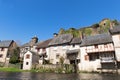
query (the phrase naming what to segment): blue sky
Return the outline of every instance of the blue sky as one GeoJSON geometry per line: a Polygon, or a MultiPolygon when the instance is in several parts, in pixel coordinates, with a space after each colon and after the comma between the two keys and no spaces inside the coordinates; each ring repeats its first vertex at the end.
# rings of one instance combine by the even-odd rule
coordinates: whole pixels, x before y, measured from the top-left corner
{"type": "Polygon", "coordinates": [[[58,32],[60,28],[69,29],[67,28],[73,27],[78,29],[81,27],[83,27],[91,25],[100,21],[104,18],[117,19],[119,22],[120,20],[120,0],[0,0],[0,39],[3,40],[8,40],[12,39],[15,40],[20,41],[22,44],[29,41],[34,35],[38,36],[39,40],[45,40],[53,37],[53,33],[58,32]]]}

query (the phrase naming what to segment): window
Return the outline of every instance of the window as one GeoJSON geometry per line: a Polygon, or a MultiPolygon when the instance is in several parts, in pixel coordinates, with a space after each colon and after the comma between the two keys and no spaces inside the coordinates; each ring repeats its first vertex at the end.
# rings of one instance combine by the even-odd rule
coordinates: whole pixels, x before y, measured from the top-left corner
{"type": "Polygon", "coordinates": [[[40,50],[40,48],[36,48],[37,50],[38,53],[40,50]]]}
{"type": "Polygon", "coordinates": [[[46,48],[43,48],[42,51],[45,52],[46,50],[46,48]]]}
{"type": "Polygon", "coordinates": [[[27,50],[28,50],[28,48],[24,48],[27,50]]]}
{"type": "Polygon", "coordinates": [[[26,59],[30,59],[30,55],[28,53],[26,56],[26,59]]]}
{"type": "Polygon", "coordinates": [[[4,57],[3,56],[3,54],[0,54],[0,58],[4,57]]]}
{"type": "Polygon", "coordinates": [[[29,65],[29,62],[26,62],[26,65],[29,65]]]}
{"type": "Polygon", "coordinates": [[[99,53],[90,53],[89,56],[89,60],[92,61],[96,61],[94,60],[99,59],[99,53]]]}
{"type": "Polygon", "coordinates": [[[56,55],[56,59],[58,59],[60,55],[57,53],[56,55]]]}
{"type": "Polygon", "coordinates": [[[87,55],[85,55],[85,60],[89,60],[89,56],[87,55]]]}
{"type": "Polygon", "coordinates": [[[75,44],[73,44],[72,47],[75,47],[75,44]]]}
{"type": "Polygon", "coordinates": [[[98,45],[94,45],[95,48],[98,48],[98,45]]]}
{"type": "Polygon", "coordinates": [[[4,51],[4,48],[1,48],[1,51],[4,51]]]}
{"type": "Polygon", "coordinates": [[[105,43],[104,48],[108,48],[107,43],[106,45],[105,43]]]}

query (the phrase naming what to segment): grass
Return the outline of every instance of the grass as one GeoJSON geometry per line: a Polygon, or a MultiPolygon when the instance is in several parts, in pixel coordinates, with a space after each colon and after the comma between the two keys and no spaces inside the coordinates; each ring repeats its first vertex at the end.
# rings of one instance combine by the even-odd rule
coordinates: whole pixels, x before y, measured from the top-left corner
{"type": "Polygon", "coordinates": [[[22,72],[23,70],[15,68],[6,68],[0,67],[0,71],[9,72],[22,72]]]}
{"type": "Polygon", "coordinates": [[[0,72],[45,72],[49,73],[50,72],[57,73],[73,73],[71,71],[67,70],[66,70],[63,72],[63,69],[61,68],[52,69],[48,68],[41,68],[37,69],[25,70],[20,69],[12,67],[0,67],[0,72]]]}

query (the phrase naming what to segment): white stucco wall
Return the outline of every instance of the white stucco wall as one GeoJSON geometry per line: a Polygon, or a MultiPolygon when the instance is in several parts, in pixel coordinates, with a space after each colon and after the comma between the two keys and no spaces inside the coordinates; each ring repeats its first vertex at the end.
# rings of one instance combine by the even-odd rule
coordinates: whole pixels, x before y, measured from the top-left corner
{"type": "Polygon", "coordinates": [[[102,44],[98,45],[98,46],[97,50],[94,46],[88,46],[82,47],[80,48],[81,54],[81,63],[80,70],[87,71],[97,71],[97,68],[101,68],[101,66],[100,59],[97,59],[93,61],[89,61],[89,56],[87,61],[86,59],[85,61],[85,56],[88,56],[87,52],[88,53],[92,54],[93,51],[93,53],[96,52],[104,52],[109,51],[107,52],[112,51],[114,51],[114,48],[112,43],[107,43],[109,44],[102,44]],[[107,45],[107,48],[104,46],[107,45]]]}
{"type": "Polygon", "coordinates": [[[117,35],[112,35],[112,38],[114,43],[115,53],[117,61],[120,61],[120,34],[115,34],[117,35]]]}
{"type": "MultiPolygon", "coordinates": [[[[49,55],[50,62],[53,64],[57,64],[55,63],[59,62],[59,58],[56,58],[57,53],[58,54],[63,57],[65,58],[65,61],[63,61],[67,64],[71,64],[70,63],[68,59],[66,59],[66,51],[69,50],[71,50],[80,49],[80,45],[78,44],[73,47],[73,45],[69,45],[59,46],[49,47],[49,53],[50,57],[49,55]]],[[[80,62],[82,60],[79,58],[81,58],[81,50],[78,54],[77,59],[80,59],[80,62]]],[[[78,68],[80,71],[81,67],[81,63],[82,62],[78,63],[78,68]]]]}
{"type": "Polygon", "coordinates": [[[2,52],[0,47],[0,54],[4,55],[0,58],[0,62],[5,62],[8,51],[8,48],[4,48],[4,50],[2,52]]]}
{"type": "Polygon", "coordinates": [[[80,48],[81,52],[81,61],[80,70],[85,71],[96,71],[98,67],[99,69],[101,67],[100,62],[100,60],[98,59],[94,61],[85,60],[85,56],[87,55],[86,51],[86,47],[82,47],[80,48]]]}
{"type": "Polygon", "coordinates": [[[65,58],[66,56],[66,51],[71,47],[68,45],[64,45],[62,46],[55,46],[49,47],[49,54],[50,54],[49,58],[51,63],[53,64],[57,64],[58,61],[59,63],[59,58],[56,57],[56,55],[59,55],[60,58],[61,56],[65,58]]]}
{"type": "Polygon", "coordinates": [[[32,53],[29,51],[27,51],[24,55],[23,66],[23,70],[30,70],[32,67],[32,53]],[[30,58],[28,59],[26,59],[26,55],[29,54],[30,56],[30,58]],[[28,65],[25,64],[28,62],[28,65]]]}
{"type": "Polygon", "coordinates": [[[30,51],[37,52],[37,51],[36,47],[38,46],[34,46],[30,49],[32,50],[30,51]]]}

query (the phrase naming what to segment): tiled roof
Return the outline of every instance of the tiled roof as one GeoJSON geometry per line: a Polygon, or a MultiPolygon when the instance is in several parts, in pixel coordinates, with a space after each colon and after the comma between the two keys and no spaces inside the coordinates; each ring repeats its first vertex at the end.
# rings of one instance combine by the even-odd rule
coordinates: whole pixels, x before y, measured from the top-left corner
{"type": "Polygon", "coordinates": [[[46,40],[42,42],[37,45],[37,48],[44,48],[48,47],[48,45],[51,41],[53,39],[50,39],[46,40]]]}
{"type": "Polygon", "coordinates": [[[58,37],[53,38],[53,39],[49,44],[49,46],[58,45],[69,43],[70,43],[73,37],[73,35],[69,34],[63,34],[61,35],[56,36],[58,37]]]}
{"type": "Polygon", "coordinates": [[[113,34],[120,33],[120,25],[113,27],[113,29],[110,29],[110,33],[113,34]]]}
{"type": "Polygon", "coordinates": [[[112,39],[111,35],[106,33],[107,34],[97,34],[99,35],[85,37],[82,41],[81,46],[86,46],[98,44],[110,43],[113,42],[112,39]]]}
{"type": "Polygon", "coordinates": [[[0,42],[0,47],[9,47],[10,45],[13,41],[14,40],[5,40],[0,42]]]}

